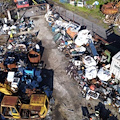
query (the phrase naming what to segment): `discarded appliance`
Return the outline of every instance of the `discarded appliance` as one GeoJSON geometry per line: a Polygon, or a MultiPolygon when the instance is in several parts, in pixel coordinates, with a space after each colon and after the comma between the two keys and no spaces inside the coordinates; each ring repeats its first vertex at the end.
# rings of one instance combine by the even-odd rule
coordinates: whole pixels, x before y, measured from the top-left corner
{"type": "Polygon", "coordinates": [[[91,90],[88,90],[87,94],[86,95],[86,99],[89,100],[90,98],[94,99],[98,99],[99,95],[99,93],[91,90]]]}
{"type": "Polygon", "coordinates": [[[15,92],[17,92],[18,88],[18,83],[19,85],[20,78],[16,77],[15,76],[15,72],[8,72],[7,79],[8,82],[11,83],[11,89],[15,92]]]}
{"type": "Polygon", "coordinates": [[[83,58],[83,62],[87,68],[88,65],[88,67],[91,66],[96,66],[97,63],[96,62],[91,56],[86,56],[83,58]]]}
{"type": "Polygon", "coordinates": [[[100,69],[97,74],[97,75],[101,81],[108,81],[111,77],[110,70],[104,68],[100,68],[100,69]]]}
{"type": "Polygon", "coordinates": [[[94,57],[94,58],[98,56],[99,56],[93,43],[93,40],[89,39],[88,43],[89,41],[89,45],[91,49],[92,54],[94,57]]]}
{"type": "Polygon", "coordinates": [[[119,81],[120,79],[120,52],[117,53],[117,54],[112,57],[112,60],[110,68],[110,72],[112,75],[112,72],[115,76],[115,79],[116,77],[119,81]]]}

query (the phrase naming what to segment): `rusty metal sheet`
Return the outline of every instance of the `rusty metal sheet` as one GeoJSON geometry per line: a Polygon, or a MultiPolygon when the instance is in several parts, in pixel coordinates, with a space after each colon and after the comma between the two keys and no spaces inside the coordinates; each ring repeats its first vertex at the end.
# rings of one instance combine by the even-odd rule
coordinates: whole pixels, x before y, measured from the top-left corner
{"type": "Polygon", "coordinates": [[[14,64],[8,64],[7,66],[10,70],[14,68],[18,68],[17,67],[16,63],[12,63],[14,64]]]}
{"type": "Polygon", "coordinates": [[[30,96],[34,93],[35,93],[35,91],[27,88],[25,93],[29,94],[27,95],[30,96]]]}
{"type": "Polygon", "coordinates": [[[31,50],[28,55],[28,57],[31,63],[39,63],[40,61],[40,54],[32,50],[31,50]]]}
{"type": "Polygon", "coordinates": [[[30,106],[29,104],[22,104],[21,109],[25,109],[29,110],[30,106]]]}
{"type": "Polygon", "coordinates": [[[22,104],[21,109],[24,109],[32,111],[32,110],[35,111],[40,111],[41,107],[42,106],[34,106],[27,104],[22,104]]]}
{"type": "Polygon", "coordinates": [[[44,105],[45,101],[45,97],[46,99],[45,95],[41,94],[34,94],[31,96],[30,105],[39,106],[40,106],[44,105]]]}
{"type": "Polygon", "coordinates": [[[41,106],[30,106],[30,111],[34,110],[32,111],[38,111],[38,113],[41,109],[41,106]]]}
{"type": "Polygon", "coordinates": [[[3,100],[2,101],[1,106],[7,106],[5,105],[10,106],[15,106],[17,102],[18,98],[17,96],[4,96],[3,100]]]}

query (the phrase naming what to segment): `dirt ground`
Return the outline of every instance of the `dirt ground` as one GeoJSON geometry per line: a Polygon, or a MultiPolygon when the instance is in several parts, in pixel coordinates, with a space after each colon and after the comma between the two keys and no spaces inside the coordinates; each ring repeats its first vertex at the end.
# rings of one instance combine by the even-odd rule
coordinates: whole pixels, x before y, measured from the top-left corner
{"type": "MultiPolygon", "coordinates": [[[[68,58],[65,57],[63,53],[59,52],[56,45],[53,40],[53,34],[51,30],[51,28],[45,20],[44,15],[41,16],[32,18],[34,21],[35,26],[36,26],[33,32],[39,30],[41,30],[40,31],[37,38],[42,41],[43,46],[45,47],[42,59],[43,59],[46,64],[46,68],[55,70],[54,71],[54,84],[53,96],[55,100],[55,103],[52,108],[52,118],[49,120],[82,120],[83,116],[82,117],[82,112],[81,107],[83,106],[87,106],[89,102],[90,103],[93,109],[93,110],[88,109],[90,113],[94,113],[94,106],[98,104],[99,101],[93,100],[91,100],[87,101],[84,97],[83,99],[80,91],[81,90],[79,90],[77,82],[72,79],[67,75],[66,76],[65,67],[66,67],[68,62],[68,58]]],[[[109,107],[109,108],[116,117],[117,114],[118,118],[119,120],[120,118],[120,117],[117,113],[115,108],[114,110],[113,107],[109,107]]]]}

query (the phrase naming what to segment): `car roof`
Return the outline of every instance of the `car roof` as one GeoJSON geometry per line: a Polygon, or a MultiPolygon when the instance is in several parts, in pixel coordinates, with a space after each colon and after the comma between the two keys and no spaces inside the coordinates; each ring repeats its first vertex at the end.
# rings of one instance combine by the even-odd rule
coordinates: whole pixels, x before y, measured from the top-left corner
{"type": "Polygon", "coordinates": [[[1,101],[1,106],[15,106],[18,100],[18,97],[16,96],[4,96],[2,102],[1,101]]]}
{"type": "Polygon", "coordinates": [[[30,101],[30,105],[39,106],[43,106],[45,103],[45,101],[47,97],[45,94],[32,94],[31,97],[30,101]]]}

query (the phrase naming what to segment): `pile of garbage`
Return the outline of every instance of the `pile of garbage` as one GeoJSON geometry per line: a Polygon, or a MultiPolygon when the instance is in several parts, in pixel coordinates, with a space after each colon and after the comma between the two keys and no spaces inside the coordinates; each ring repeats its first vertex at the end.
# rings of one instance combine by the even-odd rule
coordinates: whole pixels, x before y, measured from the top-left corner
{"type": "Polygon", "coordinates": [[[32,19],[28,18],[26,18],[22,17],[21,19],[15,22],[12,20],[8,20],[7,18],[1,19],[0,24],[0,34],[4,34],[13,35],[18,33],[21,32],[33,30],[35,26],[32,19]]]}
{"type": "Polygon", "coordinates": [[[82,106],[81,108],[83,116],[82,118],[84,118],[81,120],[96,120],[100,119],[105,120],[118,120],[116,116],[112,114],[110,110],[105,108],[105,105],[100,102],[99,101],[98,105],[93,108],[91,104],[89,103],[88,102],[87,106],[82,106]],[[95,111],[91,113],[92,112],[88,112],[91,111],[91,110],[95,111]]]}
{"type": "Polygon", "coordinates": [[[103,4],[101,8],[101,12],[105,15],[105,18],[103,20],[104,23],[114,24],[114,26],[119,26],[120,24],[120,19],[119,15],[120,17],[119,9],[120,5],[120,1],[115,1],[117,2],[110,2],[106,4],[103,4]]]}
{"type": "MultiPolygon", "coordinates": [[[[26,34],[18,35],[14,36],[12,40],[9,38],[7,42],[1,46],[0,47],[0,72],[1,76],[0,83],[0,92],[1,92],[8,95],[16,95],[21,96],[21,99],[24,100],[23,97],[24,96],[29,96],[33,93],[35,93],[39,91],[45,92],[48,96],[48,98],[50,98],[52,94],[52,87],[54,86],[49,85],[49,83],[51,80],[51,78],[47,76],[50,72],[43,67],[44,63],[41,59],[43,52],[44,48],[42,45],[41,41],[38,41],[36,37],[37,34],[35,33],[31,33],[33,34],[26,34]],[[46,71],[48,72],[46,75],[46,71]],[[48,80],[49,82],[46,81],[48,80]]],[[[25,103],[26,101],[26,100],[24,101],[25,103]]]]}
{"type": "MultiPolygon", "coordinates": [[[[0,75],[0,94],[1,110],[0,119],[5,119],[9,117],[15,119],[17,114],[17,119],[27,118],[27,119],[31,118],[38,119],[45,118],[46,116],[50,117],[50,105],[52,101],[53,83],[53,77],[54,73],[52,69],[46,69],[45,66],[44,61],[41,60],[44,51],[44,47],[42,45],[42,41],[41,41],[37,39],[37,35],[39,34],[39,30],[36,32],[29,32],[29,31],[34,29],[35,26],[32,19],[29,17],[26,18],[24,15],[19,19],[14,20],[10,18],[8,13],[8,19],[6,18],[1,18],[0,21],[0,75]],[[14,113],[16,113],[15,117],[14,113]]],[[[7,12],[10,13],[9,9],[7,12]]]]}
{"type": "Polygon", "coordinates": [[[110,57],[108,54],[109,52],[101,47],[102,45],[104,46],[103,42],[97,40],[91,35],[91,31],[87,29],[87,27],[83,25],[83,26],[71,21],[67,21],[62,18],[59,14],[51,10],[50,10],[45,14],[45,18],[51,28],[53,33],[54,33],[54,37],[53,39],[54,41],[57,45],[59,51],[64,52],[65,56],[69,58],[69,62],[67,67],[66,68],[66,73],[72,78],[77,81],[81,90],[82,94],[86,99],[86,100],[93,99],[98,99],[102,100],[105,105],[112,105],[115,107],[119,108],[119,113],[120,111],[120,88],[119,81],[113,73],[111,72],[110,57]]]}

